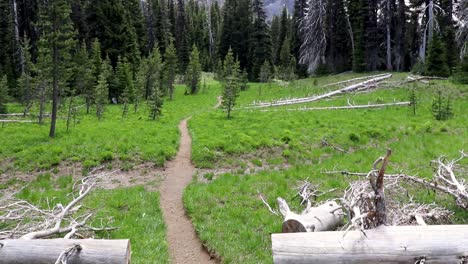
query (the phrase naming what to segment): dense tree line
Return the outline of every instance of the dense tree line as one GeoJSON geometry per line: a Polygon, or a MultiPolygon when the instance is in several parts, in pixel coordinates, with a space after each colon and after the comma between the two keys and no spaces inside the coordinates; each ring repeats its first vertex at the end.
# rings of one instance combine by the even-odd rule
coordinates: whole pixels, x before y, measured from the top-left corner
{"type": "MultiPolygon", "coordinates": [[[[151,119],[159,115],[164,95],[172,99],[176,74],[184,75],[188,86],[187,94],[197,93],[199,89],[200,70],[220,72],[217,76],[223,75],[225,58],[230,51],[239,68],[236,80],[266,81],[275,78],[288,80],[314,73],[334,73],[352,70],[357,72],[378,70],[415,71],[423,74],[446,76],[453,75],[459,80],[465,80],[468,31],[468,1],[434,0],[296,0],[293,13],[286,9],[271,18],[266,16],[263,0],[225,0],[222,4],[216,0],[62,0],[49,1],[27,0],[0,1],[0,74],[7,96],[22,102],[26,113],[31,107],[33,101],[37,101],[42,112],[47,101],[52,100],[52,116],[56,115],[58,107],[65,104],[61,98],[79,94],[85,98],[88,114],[92,105],[96,105],[99,118],[108,102],[123,104],[123,117],[128,113],[130,104],[134,105],[135,112],[145,99],[152,108],[151,119]]],[[[54,135],[55,128],[53,120],[50,135],[54,135]]],[[[68,108],[73,109],[71,100],[68,108]]]]}

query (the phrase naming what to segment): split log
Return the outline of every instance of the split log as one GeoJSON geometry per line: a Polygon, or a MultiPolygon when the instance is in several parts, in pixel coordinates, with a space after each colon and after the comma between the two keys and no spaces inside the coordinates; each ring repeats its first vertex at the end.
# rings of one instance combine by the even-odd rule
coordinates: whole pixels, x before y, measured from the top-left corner
{"type": "Polygon", "coordinates": [[[378,228],[364,231],[334,232],[300,233],[294,234],[272,234],[273,259],[275,264],[328,263],[366,264],[383,263],[423,263],[422,260],[428,263],[441,264],[452,264],[466,263],[461,261],[468,257],[468,225],[442,225],[440,226],[405,226],[391,227],[382,226],[378,228]]]}
{"type": "Polygon", "coordinates": [[[265,103],[261,103],[247,108],[260,108],[280,106],[291,105],[296,104],[313,102],[317,101],[334,96],[346,93],[355,91],[363,87],[366,87],[366,89],[371,89],[376,87],[375,84],[392,77],[392,74],[386,74],[386,75],[378,77],[356,84],[337,90],[332,91],[321,95],[311,97],[299,98],[287,100],[283,100],[265,103]]]}
{"type": "Polygon", "coordinates": [[[130,245],[130,240],[97,240],[89,239],[81,240],[59,239],[48,239],[46,240],[0,240],[0,264],[7,264],[11,263],[24,264],[47,264],[56,263],[57,259],[65,252],[71,248],[79,246],[78,250],[68,257],[68,263],[73,264],[93,264],[97,263],[104,264],[129,264],[131,256],[130,245]]]}
{"type": "Polygon", "coordinates": [[[284,217],[282,228],[282,233],[309,232],[327,231],[336,229],[343,221],[343,212],[340,206],[335,201],[327,202],[317,207],[310,207],[310,205],[305,209],[303,213],[299,214],[292,212],[284,199],[278,198],[278,202],[281,213],[284,217]]]}

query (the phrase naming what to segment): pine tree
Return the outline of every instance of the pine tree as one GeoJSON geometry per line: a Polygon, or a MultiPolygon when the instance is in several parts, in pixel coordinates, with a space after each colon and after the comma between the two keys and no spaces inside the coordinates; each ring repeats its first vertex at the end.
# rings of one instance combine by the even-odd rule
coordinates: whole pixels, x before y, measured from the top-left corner
{"type": "Polygon", "coordinates": [[[150,115],[149,116],[151,120],[156,120],[160,115],[161,117],[162,111],[163,102],[162,95],[160,89],[156,86],[152,92],[148,102],[150,111],[150,115]]]}
{"type": "Polygon", "coordinates": [[[107,104],[108,104],[109,98],[109,87],[108,80],[109,78],[112,74],[112,67],[108,58],[102,62],[99,78],[98,83],[95,89],[95,93],[96,115],[97,116],[99,120],[101,120],[107,104]]]}
{"type": "Polygon", "coordinates": [[[468,53],[465,53],[464,57],[463,58],[460,62],[459,66],[457,67],[456,71],[453,76],[453,80],[457,83],[466,84],[468,84],[468,53]]]}
{"type": "MultiPolygon", "coordinates": [[[[281,63],[281,55],[283,51],[283,48],[288,39],[290,32],[290,26],[289,22],[288,11],[286,7],[284,7],[283,11],[282,11],[279,23],[279,33],[277,46],[278,48],[276,55],[275,61],[276,65],[280,65],[281,63]]],[[[287,47],[290,47],[288,42],[287,47]]],[[[289,53],[290,51],[291,50],[286,51],[289,53]]],[[[288,64],[289,62],[289,56],[288,58],[288,64]]]]}
{"type": "Polygon", "coordinates": [[[148,87],[149,91],[149,95],[148,102],[150,112],[149,116],[151,120],[156,120],[161,114],[162,104],[163,106],[162,92],[160,84],[162,69],[161,54],[160,56],[159,48],[156,46],[153,51],[148,63],[149,65],[147,74],[146,79],[146,83],[148,87]]]}
{"type": "Polygon", "coordinates": [[[164,83],[165,87],[164,88],[169,96],[170,100],[173,100],[174,90],[174,86],[177,70],[177,56],[175,48],[172,42],[172,40],[166,50],[164,57],[164,75],[163,73],[164,83]]]}
{"type": "Polygon", "coordinates": [[[280,23],[280,19],[277,15],[273,16],[271,24],[271,32],[272,50],[272,54],[271,61],[276,65],[277,55],[281,48],[281,46],[279,46],[280,23]]]}
{"type": "Polygon", "coordinates": [[[178,0],[178,10],[176,19],[175,34],[175,42],[178,58],[179,56],[179,69],[182,73],[186,70],[189,59],[189,42],[188,37],[189,35],[187,23],[186,19],[185,6],[184,0],[178,0]]]}
{"type": "Polygon", "coordinates": [[[134,102],[135,94],[135,89],[133,79],[133,74],[131,68],[131,66],[125,59],[122,63],[122,72],[120,76],[118,77],[120,78],[119,83],[122,85],[123,89],[121,96],[118,101],[123,105],[122,110],[122,117],[126,117],[128,113],[129,107],[129,103],[134,102]]]}
{"type": "Polygon", "coordinates": [[[224,71],[225,75],[223,83],[223,90],[222,97],[221,108],[225,110],[227,114],[227,118],[230,119],[232,110],[235,105],[240,92],[239,69],[239,62],[234,60],[233,54],[232,50],[229,50],[226,56],[224,63],[224,71]]]}
{"type": "Polygon", "coordinates": [[[41,37],[38,42],[38,54],[36,66],[36,75],[34,78],[34,95],[35,93],[39,102],[39,111],[38,120],[39,124],[43,124],[43,115],[45,110],[45,106],[48,94],[50,93],[51,80],[52,72],[52,59],[48,41],[43,37],[41,37]]]}
{"type": "Polygon", "coordinates": [[[50,131],[49,136],[53,138],[55,134],[59,99],[61,91],[63,91],[70,76],[70,69],[69,67],[71,59],[70,52],[74,45],[74,40],[75,34],[70,16],[71,12],[71,8],[67,0],[57,0],[48,3],[44,3],[41,7],[40,28],[42,32],[42,37],[46,39],[51,48],[52,56],[52,109],[50,131]]]}
{"type": "Polygon", "coordinates": [[[430,44],[426,61],[424,74],[430,76],[435,76],[448,77],[450,74],[450,70],[447,63],[447,59],[444,46],[441,40],[438,36],[434,36],[430,44]]]}
{"type": "Polygon", "coordinates": [[[230,48],[231,48],[235,57],[239,60],[241,68],[251,72],[250,48],[251,48],[250,42],[251,38],[250,39],[252,20],[252,13],[250,0],[227,0],[224,5],[223,16],[224,17],[222,30],[219,47],[219,58],[224,58],[230,48]]]}
{"type": "Polygon", "coordinates": [[[252,59],[253,63],[252,68],[252,79],[258,80],[262,65],[266,60],[270,60],[271,56],[271,50],[272,48],[269,30],[266,21],[267,18],[262,6],[264,5],[262,0],[253,0],[253,6],[254,20],[252,29],[251,54],[252,59]]]}
{"type": "MultiPolygon", "coordinates": [[[[294,12],[292,20],[292,24],[293,30],[291,39],[291,43],[292,53],[296,60],[296,61],[300,61],[300,49],[302,45],[301,22],[305,15],[308,7],[307,0],[295,0],[294,5],[294,12]]],[[[306,65],[298,64],[297,69],[298,73],[303,77],[307,76],[307,69],[306,65]]],[[[328,2],[335,2],[332,0],[328,2]]]]}
{"type": "Polygon", "coordinates": [[[273,75],[270,63],[267,61],[265,61],[262,66],[261,69],[259,77],[260,82],[265,83],[267,83],[271,81],[273,75]]]}
{"type": "Polygon", "coordinates": [[[99,41],[97,38],[93,40],[92,47],[91,57],[92,61],[92,70],[95,82],[95,84],[97,84],[99,77],[102,63],[102,59],[101,46],[99,41]]]}
{"type": "Polygon", "coordinates": [[[197,47],[193,45],[192,51],[190,57],[190,61],[187,70],[185,78],[186,83],[189,90],[185,93],[188,94],[194,94],[198,93],[200,85],[201,73],[201,68],[199,52],[197,47]]]}
{"type": "Polygon", "coordinates": [[[95,81],[94,80],[92,63],[90,59],[87,51],[86,44],[83,42],[81,46],[76,53],[74,58],[75,60],[75,70],[73,74],[74,89],[80,94],[82,94],[85,98],[87,113],[89,115],[89,110],[93,100],[94,94],[95,81]]]}
{"type": "Polygon", "coordinates": [[[21,91],[21,101],[24,107],[23,112],[25,116],[29,111],[32,106],[34,97],[34,88],[33,77],[36,73],[35,70],[35,66],[32,62],[32,57],[30,51],[31,47],[30,44],[29,39],[25,39],[22,44],[22,50],[24,61],[23,71],[18,81],[18,87],[21,91]]]}
{"type": "Polygon", "coordinates": [[[140,64],[138,72],[136,78],[135,84],[134,105],[134,112],[136,113],[141,102],[145,99],[146,93],[146,78],[148,70],[148,65],[147,60],[143,58],[140,64]]]}
{"type": "Polygon", "coordinates": [[[8,83],[7,76],[5,75],[3,75],[0,81],[0,114],[6,114],[7,112],[7,106],[6,106],[8,95],[8,83]]]}

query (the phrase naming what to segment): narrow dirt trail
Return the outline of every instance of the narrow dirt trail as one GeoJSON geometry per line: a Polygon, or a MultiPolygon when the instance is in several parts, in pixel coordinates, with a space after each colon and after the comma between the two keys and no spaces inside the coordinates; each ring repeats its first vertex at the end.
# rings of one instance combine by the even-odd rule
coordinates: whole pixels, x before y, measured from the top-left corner
{"type": "Polygon", "coordinates": [[[190,182],[195,171],[195,168],[191,162],[191,138],[188,131],[187,124],[189,118],[180,122],[179,127],[181,135],[179,150],[175,159],[168,162],[166,170],[164,174],[165,178],[160,185],[161,207],[167,228],[167,236],[169,247],[170,258],[172,264],[209,263],[215,263],[204,249],[197,236],[194,228],[190,220],[186,215],[182,199],[183,191],[190,182]]]}

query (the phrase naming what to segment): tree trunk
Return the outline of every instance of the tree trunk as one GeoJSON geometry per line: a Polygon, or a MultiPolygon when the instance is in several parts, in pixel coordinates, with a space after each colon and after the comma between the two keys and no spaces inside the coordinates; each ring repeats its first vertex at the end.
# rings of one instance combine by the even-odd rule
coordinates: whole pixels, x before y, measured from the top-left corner
{"type": "Polygon", "coordinates": [[[343,217],[343,212],[338,204],[334,201],[323,204],[317,207],[307,207],[301,214],[297,214],[291,211],[290,210],[288,205],[284,199],[278,198],[278,202],[281,213],[284,217],[282,228],[283,233],[309,232],[328,231],[333,230],[342,223],[343,217]]]}
{"type": "Polygon", "coordinates": [[[386,0],[386,21],[386,61],[387,59],[386,64],[387,71],[392,71],[392,57],[391,38],[391,22],[392,24],[391,17],[392,13],[390,0],[386,0]]]}
{"type": "Polygon", "coordinates": [[[16,0],[11,0],[11,6],[13,18],[14,25],[15,43],[15,48],[18,53],[14,55],[18,55],[20,71],[22,73],[24,73],[24,57],[20,41],[19,26],[18,17],[17,4],[16,0]]]}
{"type": "Polygon", "coordinates": [[[56,43],[53,48],[53,83],[52,104],[52,112],[50,130],[49,137],[54,138],[55,136],[56,124],[58,107],[59,93],[59,78],[58,74],[59,60],[59,54],[58,48],[56,43]]]}
{"type": "Polygon", "coordinates": [[[95,240],[91,239],[81,240],[59,239],[47,239],[45,240],[0,240],[0,264],[8,264],[12,263],[21,264],[48,264],[55,263],[61,253],[74,246],[78,245],[82,248],[71,255],[67,262],[70,264],[130,264],[130,240],[95,240]]]}
{"type": "Polygon", "coordinates": [[[334,264],[338,263],[357,264],[394,263],[419,263],[423,259],[429,263],[440,264],[454,264],[465,263],[460,260],[468,255],[468,226],[458,225],[450,226],[405,226],[391,227],[382,226],[376,229],[362,231],[301,233],[291,234],[272,234],[273,259],[275,264],[307,264],[311,263],[334,264]]]}

